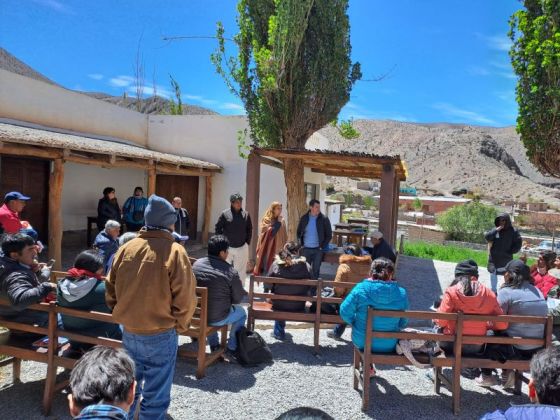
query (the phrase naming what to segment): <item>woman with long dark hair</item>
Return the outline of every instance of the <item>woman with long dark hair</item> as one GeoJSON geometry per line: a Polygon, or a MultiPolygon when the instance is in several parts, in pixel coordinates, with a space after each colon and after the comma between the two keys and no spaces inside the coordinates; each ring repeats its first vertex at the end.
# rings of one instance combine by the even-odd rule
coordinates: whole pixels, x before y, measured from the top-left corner
{"type": "Polygon", "coordinates": [[[122,225],[121,216],[121,210],[118,203],[116,196],[116,190],[112,187],[106,187],[103,191],[103,197],[99,200],[97,210],[98,214],[97,221],[98,230],[101,231],[105,228],[105,225],[108,220],[114,220],[118,222],[122,225]]]}
{"type": "Polygon", "coordinates": [[[258,241],[256,251],[256,261],[253,274],[258,275],[266,274],[269,270],[273,262],[275,257],[282,249],[287,240],[287,233],[285,223],[282,214],[282,204],[279,202],[272,202],[265,213],[261,221],[258,241]]]}

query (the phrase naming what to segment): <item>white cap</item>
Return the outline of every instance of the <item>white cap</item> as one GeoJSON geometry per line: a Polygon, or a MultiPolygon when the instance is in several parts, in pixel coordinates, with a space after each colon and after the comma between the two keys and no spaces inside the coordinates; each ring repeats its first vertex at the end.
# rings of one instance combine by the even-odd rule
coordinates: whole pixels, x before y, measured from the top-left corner
{"type": "Polygon", "coordinates": [[[371,235],[370,235],[372,239],[379,239],[383,238],[383,234],[379,231],[376,231],[372,232],[371,235]]]}

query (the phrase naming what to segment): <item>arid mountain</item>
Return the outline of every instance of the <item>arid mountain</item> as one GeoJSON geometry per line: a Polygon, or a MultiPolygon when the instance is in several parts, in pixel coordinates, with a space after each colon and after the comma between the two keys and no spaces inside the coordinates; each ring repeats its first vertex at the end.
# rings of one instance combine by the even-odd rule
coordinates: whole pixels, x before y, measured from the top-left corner
{"type": "MultiPolygon", "coordinates": [[[[61,87],[62,86],[52,81],[29,66],[11,54],[6,50],[0,47],[0,68],[15,73],[61,87]]],[[[169,113],[170,101],[161,97],[157,96],[147,98],[142,100],[139,111],[148,114],[164,114],[169,113]]],[[[135,97],[113,96],[108,94],[96,92],[78,92],[97,99],[130,109],[137,110],[137,101],[135,97]]],[[[218,113],[212,110],[195,105],[183,104],[182,110],[184,115],[217,115],[218,113]]]]}
{"type": "MultiPolygon", "coordinates": [[[[430,124],[407,123],[392,121],[366,120],[355,120],[354,127],[361,133],[359,138],[350,140],[343,138],[335,127],[327,126],[318,133],[329,139],[332,150],[345,150],[383,155],[393,155],[398,154],[405,160],[409,173],[407,184],[421,188],[430,188],[440,193],[449,194],[454,190],[463,188],[479,192],[488,200],[498,202],[508,199],[541,199],[556,207],[560,207],[560,179],[543,176],[527,159],[524,148],[514,127],[496,128],[444,123],[430,124]]],[[[337,189],[348,189],[351,185],[343,178],[331,179],[337,189]]]]}

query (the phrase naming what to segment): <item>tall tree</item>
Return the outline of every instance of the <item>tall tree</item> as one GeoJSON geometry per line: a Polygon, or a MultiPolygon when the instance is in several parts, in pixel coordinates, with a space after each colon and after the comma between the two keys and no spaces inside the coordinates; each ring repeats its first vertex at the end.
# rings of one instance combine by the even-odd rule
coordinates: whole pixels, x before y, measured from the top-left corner
{"type": "MultiPolygon", "coordinates": [[[[249,122],[253,145],[302,150],[311,134],[337,118],[340,109],[348,102],[353,84],[362,77],[359,63],[352,63],[350,57],[351,49],[349,33],[348,0],[239,0],[237,22],[240,30],[232,40],[238,48],[236,57],[227,55],[223,25],[219,22],[217,31],[218,47],[212,58],[218,72],[225,80],[230,89],[243,101],[249,122]]],[[[304,189],[304,168],[301,161],[287,158],[284,162],[284,177],[287,190],[289,233],[291,237],[295,237],[297,222],[306,209],[304,189]]]]}
{"type": "Polygon", "coordinates": [[[510,37],[513,42],[510,54],[514,70],[519,77],[516,90],[519,113],[517,120],[517,129],[526,148],[529,159],[544,172],[556,176],[560,176],[560,0],[523,0],[525,9],[515,12],[510,21],[510,37]]]}

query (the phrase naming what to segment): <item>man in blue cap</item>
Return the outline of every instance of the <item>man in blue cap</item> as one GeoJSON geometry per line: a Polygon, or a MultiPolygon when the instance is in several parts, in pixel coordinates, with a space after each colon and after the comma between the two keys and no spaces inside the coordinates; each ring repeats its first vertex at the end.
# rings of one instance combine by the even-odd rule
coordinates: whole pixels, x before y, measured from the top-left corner
{"type": "Polygon", "coordinates": [[[19,215],[26,205],[30,197],[24,195],[16,191],[6,193],[4,199],[4,203],[2,207],[0,207],[0,223],[6,233],[13,234],[20,232],[23,228],[19,215]]]}

